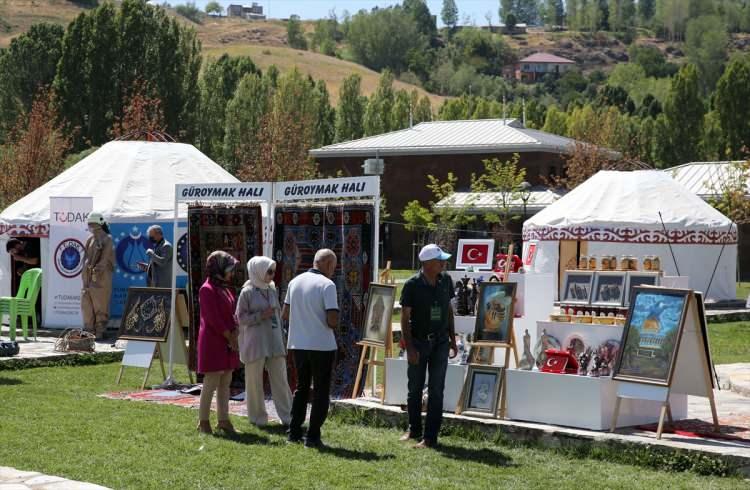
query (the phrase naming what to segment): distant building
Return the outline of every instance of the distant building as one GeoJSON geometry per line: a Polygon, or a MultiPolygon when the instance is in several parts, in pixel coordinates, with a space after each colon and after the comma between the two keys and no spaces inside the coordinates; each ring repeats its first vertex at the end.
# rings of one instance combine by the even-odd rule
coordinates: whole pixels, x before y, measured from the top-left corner
{"type": "Polygon", "coordinates": [[[514,65],[510,65],[504,69],[504,75],[508,78],[512,78],[524,82],[534,82],[539,80],[546,75],[550,75],[558,77],[575,67],[575,62],[571,60],[551,54],[539,52],[522,59],[514,65]]]}
{"type": "Polygon", "coordinates": [[[251,6],[246,5],[232,4],[227,7],[227,16],[232,17],[243,17],[249,20],[264,20],[267,18],[263,13],[263,7],[254,1],[251,6]]]}

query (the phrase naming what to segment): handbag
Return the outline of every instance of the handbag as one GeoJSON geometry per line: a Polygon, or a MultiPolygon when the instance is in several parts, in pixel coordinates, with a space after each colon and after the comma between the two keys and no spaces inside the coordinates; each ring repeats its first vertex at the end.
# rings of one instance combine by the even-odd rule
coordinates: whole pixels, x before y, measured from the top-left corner
{"type": "Polygon", "coordinates": [[[8,342],[0,342],[0,357],[11,357],[17,355],[20,351],[20,347],[17,341],[10,341],[8,342]]]}
{"type": "Polygon", "coordinates": [[[69,328],[62,332],[62,333],[56,341],[54,350],[58,352],[95,352],[95,335],[94,335],[79,328],[69,328]]]}

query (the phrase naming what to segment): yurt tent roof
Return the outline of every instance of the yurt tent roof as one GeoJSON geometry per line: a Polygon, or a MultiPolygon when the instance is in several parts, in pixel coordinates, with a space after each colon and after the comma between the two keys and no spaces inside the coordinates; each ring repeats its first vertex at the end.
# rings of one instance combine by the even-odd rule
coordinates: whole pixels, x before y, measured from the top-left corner
{"type": "Polygon", "coordinates": [[[163,220],[173,219],[175,184],[220,183],[237,183],[237,179],[193,146],[177,143],[134,141],[114,141],[106,144],[73,166],[2,211],[0,215],[0,222],[17,225],[43,223],[49,221],[49,198],[61,196],[92,196],[95,210],[104,214],[107,219],[113,221],[127,221],[132,219],[163,220]]]}
{"type": "MultiPolygon", "coordinates": [[[[663,241],[663,222],[669,233],[703,232],[710,229],[713,233],[709,241],[715,243],[729,238],[728,243],[736,243],[736,227],[730,232],[730,220],[680,184],[666,173],[654,170],[630,171],[601,171],[545,209],[524,222],[524,239],[588,239],[598,241],[639,241],[632,239],[634,233],[650,234],[651,238],[645,237],[646,241],[663,241]]],[[[705,243],[704,238],[695,243],[705,243]]]]}

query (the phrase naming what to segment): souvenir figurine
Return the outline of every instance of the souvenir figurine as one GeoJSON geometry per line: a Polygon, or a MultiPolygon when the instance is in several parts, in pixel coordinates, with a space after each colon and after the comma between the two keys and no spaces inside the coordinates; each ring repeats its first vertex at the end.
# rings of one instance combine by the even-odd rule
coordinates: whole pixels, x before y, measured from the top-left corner
{"type": "Polygon", "coordinates": [[[519,368],[523,370],[532,370],[535,363],[535,360],[531,352],[530,345],[530,335],[527,328],[523,337],[524,351],[521,359],[519,363],[519,368]]]}
{"type": "Polygon", "coordinates": [[[458,316],[465,316],[469,315],[468,296],[468,292],[466,284],[463,280],[456,282],[455,294],[456,298],[456,312],[458,316]]]}
{"type": "Polygon", "coordinates": [[[591,348],[588,348],[578,356],[579,365],[578,374],[585,376],[587,373],[588,366],[592,356],[593,352],[591,348]]]}

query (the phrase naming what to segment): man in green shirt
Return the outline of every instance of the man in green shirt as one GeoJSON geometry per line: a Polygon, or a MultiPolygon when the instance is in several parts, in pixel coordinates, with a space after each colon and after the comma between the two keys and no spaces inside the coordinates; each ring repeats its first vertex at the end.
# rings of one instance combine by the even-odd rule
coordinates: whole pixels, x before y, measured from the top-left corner
{"type": "Polygon", "coordinates": [[[436,244],[429,244],[422,248],[418,256],[423,267],[419,273],[407,280],[403,288],[400,301],[402,309],[401,323],[402,333],[406,346],[408,362],[408,396],[409,432],[403,435],[401,441],[421,440],[416,447],[421,448],[428,448],[437,446],[438,435],[442,419],[444,386],[449,354],[451,358],[457,356],[453,314],[450,303],[454,294],[451,278],[443,272],[445,262],[452,256],[444,252],[436,244]],[[421,415],[423,389],[427,372],[429,372],[427,416],[423,435],[421,415]]]}

